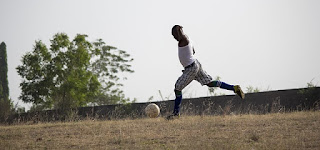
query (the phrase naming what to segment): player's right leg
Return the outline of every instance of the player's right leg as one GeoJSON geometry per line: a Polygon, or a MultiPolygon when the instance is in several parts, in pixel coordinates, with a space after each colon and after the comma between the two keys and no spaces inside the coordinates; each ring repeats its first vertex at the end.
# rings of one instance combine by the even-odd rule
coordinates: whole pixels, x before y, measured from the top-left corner
{"type": "Polygon", "coordinates": [[[167,117],[168,120],[173,119],[178,116],[179,118],[180,114],[180,109],[182,98],[182,90],[189,84],[194,80],[196,75],[199,70],[199,65],[195,64],[195,65],[189,68],[186,68],[183,72],[183,73],[178,79],[176,82],[175,86],[175,90],[174,90],[176,98],[175,101],[174,106],[174,110],[172,114],[167,117]]]}
{"type": "Polygon", "coordinates": [[[182,98],[182,92],[177,90],[175,90],[176,99],[175,100],[174,106],[174,110],[172,114],[168,116],[167,117],[168,121],[169,120],[175,119],[180,117],[180,109],[182,98]]]}

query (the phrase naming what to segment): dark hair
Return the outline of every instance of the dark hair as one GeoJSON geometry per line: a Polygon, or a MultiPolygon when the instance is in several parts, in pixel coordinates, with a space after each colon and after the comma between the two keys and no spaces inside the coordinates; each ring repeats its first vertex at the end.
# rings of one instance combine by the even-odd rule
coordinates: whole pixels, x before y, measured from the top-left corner
{"type": "Polygon", "coordinates": [[[176,28],[178,27],[182,28],[182,26],[178,25],[174,25],[172,28],[172,34],[177,31],[176,28]]]}

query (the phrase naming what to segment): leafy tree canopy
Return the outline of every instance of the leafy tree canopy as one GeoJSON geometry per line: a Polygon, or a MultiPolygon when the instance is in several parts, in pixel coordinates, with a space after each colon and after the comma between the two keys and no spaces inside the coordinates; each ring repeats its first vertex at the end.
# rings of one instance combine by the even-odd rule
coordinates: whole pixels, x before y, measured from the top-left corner
{"type": "Polygon", "coordinates": [[[68,108],[72,108],[81,106],[85,106],[88,104],[111,104],[129,101],[124,96],[123,92],[119,88],[124,85],[119,83],[119,72],[125,72],[132,73],[131,65],[129,63],[133,60],[127,52],[105,44],[102,39],[92,42],[87,41],[87,35],[79,34],[71,41],[67,35],[63,33],[59,33],[54,35],[49,49],[42,41],[36,41],[32,52],[26,53],[22,58],[22,64],[17,67],[18,74],[24,79],[20,85],[22,93],[19,98],[25,102],[32,102],[36,106],[46,109],[67,107],[68,108]]]}

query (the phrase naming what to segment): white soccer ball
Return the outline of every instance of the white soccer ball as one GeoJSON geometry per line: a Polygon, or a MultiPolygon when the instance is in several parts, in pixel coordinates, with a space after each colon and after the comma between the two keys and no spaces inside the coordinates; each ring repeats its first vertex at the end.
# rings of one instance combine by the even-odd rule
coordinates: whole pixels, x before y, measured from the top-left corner
{"type": "Polygon", "coordinates": [[[158,107],[159,106],[153,103],[149,104],[145,109],[145,112],[147,116],[151,118],[155,118],[159,116],[160,112],[160,108],[158,107]]]}

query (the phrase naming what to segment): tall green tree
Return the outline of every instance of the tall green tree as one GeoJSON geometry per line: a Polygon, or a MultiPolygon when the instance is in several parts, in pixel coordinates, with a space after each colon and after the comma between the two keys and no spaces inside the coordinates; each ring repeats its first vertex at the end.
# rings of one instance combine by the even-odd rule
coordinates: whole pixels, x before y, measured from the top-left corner
{"type": "Polygon", "coordinates": [[[118,73],[123,72],[132,72],[130,62],[134,59],[131,59],[129,54],[112,46],[107,45],[100,39],[95,42],[91,42],[87,41],[87,35],[79,34],[71,41],[67,35],[63,33],[59,33],[53,36],[49,50],[42,41],[36,41],[33,51],[26,54],[22,57],[22,64],[17,67],[18,74],[23,78],[21,85],[22,93],[19,98],[25,102],[30,102],[39,107],[50,109],[54,108],[61,109],[67,109],[81,106],[85,106],[90,103],[97,103],[98,99],[102,97],[110,97],[117,96],[118,99],[111,102],[116,103],[123,101],[124,97],[123,92],[118,88],[123,84],[118,83],[119,79],[118,73]]]}
{"type": "Polygon", "coordinates": [[[7,56],[6,45],[3,41],[0,45],[0,99],[4,99],[8,100],[9,96],[9,90],[8,81],[8,77],[7,75],[8,71],[7,56]]]}
{"type": "Polygon", "coordinates": [[[9,98],[9,94],[8,77],[7,75],[8,71],[7,56],[6,45],[3,41],[0,45],[0,122],[2,122],[6,121],[11,114],[12,112],[12,103],[10,99],[9,98]]]}

